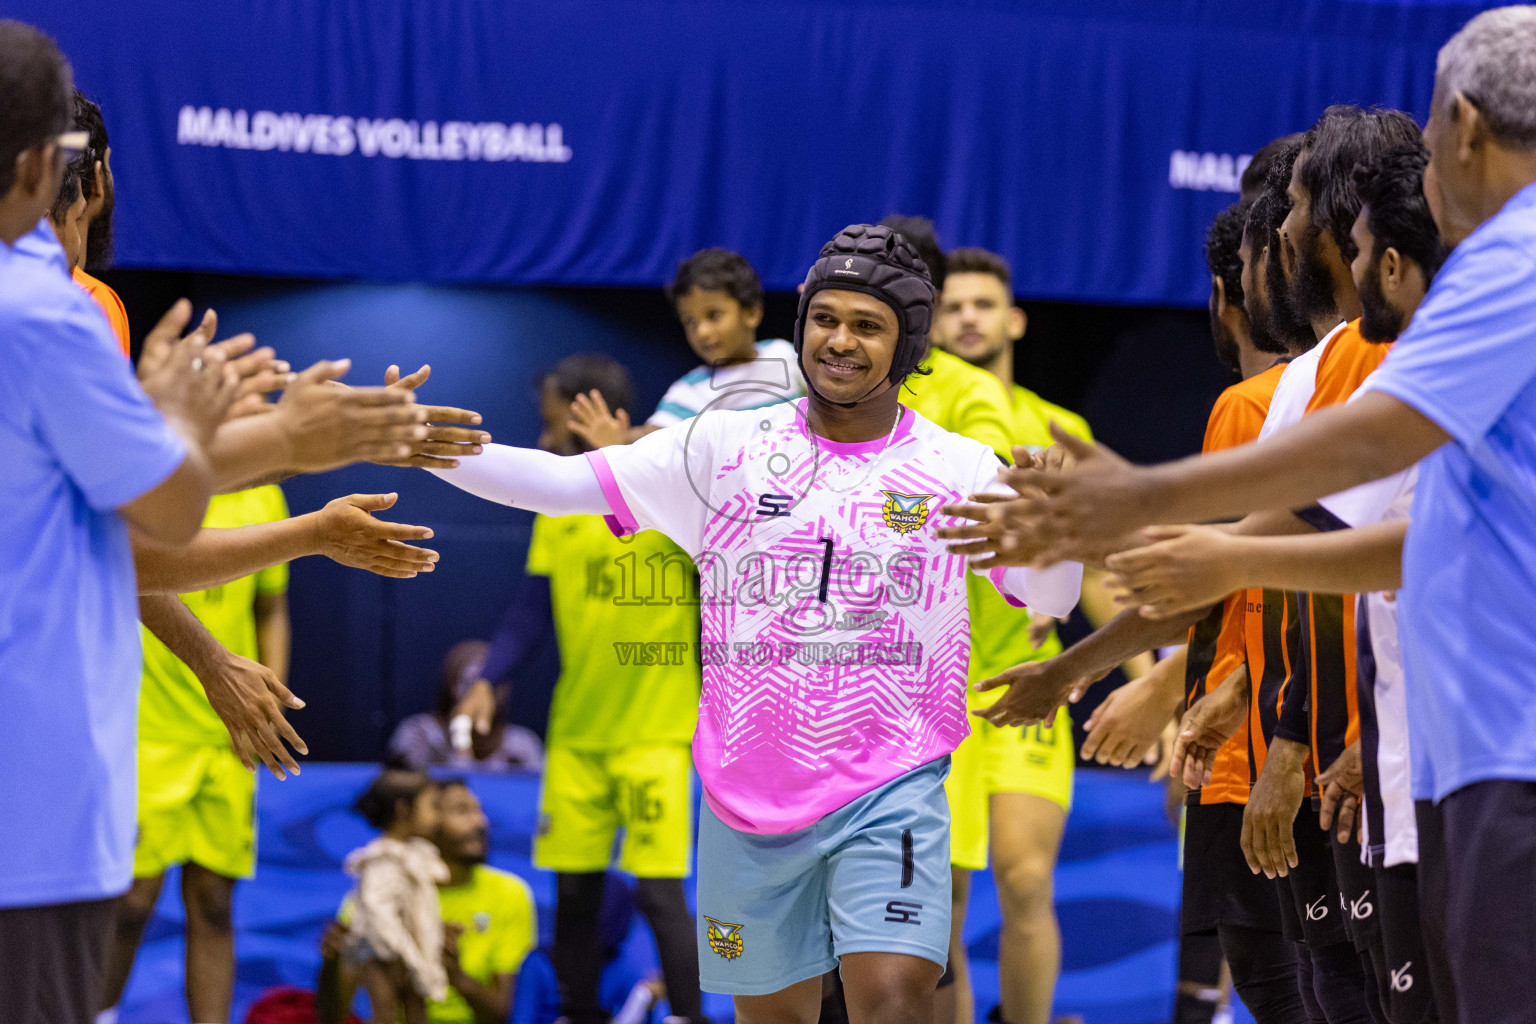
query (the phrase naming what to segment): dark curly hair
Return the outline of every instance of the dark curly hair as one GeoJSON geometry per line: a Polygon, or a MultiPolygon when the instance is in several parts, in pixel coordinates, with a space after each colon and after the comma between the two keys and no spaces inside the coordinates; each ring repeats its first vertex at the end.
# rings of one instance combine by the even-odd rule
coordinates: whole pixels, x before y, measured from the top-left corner
{"type": "Polygon", "coordinates": [[[1431,280],[1445,258],[1445,250],[1423,192],[1423,178],[1429,154],[1422,144],[1415,142],[1395,148],[1383,154],[1373,164],[1357,167],[1354,172],[1355,183],[1374,242],[1373,260],[1392,247],[1419,265],[1427,281],[1431,280]]]}
{"type": "Polygon", "coordinates": [[[1309,224],[1333,237],[1346,264],[1357,252],[1349,233],[1361,206],[1353,172],[1357,166],[1373,164],[1382,154],[1396,147],[1421,141],[1421,131],[1412,117],[1402,111],[1386,109],[1365,109],[1355,106],[1337,105],[1329,106],[1304,137],[1298,181],[1310,197],[1309,224]]]}
{"type": "Polygon", "coordinates": [[[1212,276],[1223,281],[1227,303],[1241,308],[1245,300],[1241,280],[1242,266],[1239,253],[1250,204],[1240,200],[1217,214],[1206,234],[1204,251],[1207,267],[1212,276]]]}
{"type": "Polygon", "coordinates": [[[422,772],[393,769],[387,769],[381,773],[355,801],[354,808],[374,829],[385,830],[396,822],[401,802],[413,803],[421,793],[435,786],[432,779],[422,772]]]}
{"type": "Polygon", "coordinates": [[[762,307],[763,301],[763,289],[759,275],[747,260],[738,253],[718,247],[711,247],[699,251],[680,263],[672,281],[664,289],[668,302],[676,302],[677,298],[694,289],[721,292],[730,296],[745,309],[762,307]]]}

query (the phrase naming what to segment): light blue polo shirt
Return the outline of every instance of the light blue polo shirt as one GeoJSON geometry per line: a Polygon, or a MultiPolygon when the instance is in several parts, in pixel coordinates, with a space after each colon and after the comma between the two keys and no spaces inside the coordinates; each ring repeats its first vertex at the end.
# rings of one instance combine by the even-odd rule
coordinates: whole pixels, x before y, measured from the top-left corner
{"type": "Polygon", "coordinates": [[[131,881],[136,809],[136,718],[141,665],[135,572],[127,526],[114,510],[154,488],[184,460],[185,444],[166,424],[139,386],[99,308],[70,278],[63,252],[46,221],[13,247],[0,243],[0,724],[0,908],[102,899],[125,892],[131,881]]]}
{"type": "Polygon", "coordinates": [[[1454,439],[1422,461],[1405,550],[1399,631],[1406,670],[1414,797],[1438,800],[1471,783],[1494,779],[1536,780],[1536,186],[1524,188],[1454,250],[1394,350],[1364,386],[1397,397],[1434,421],[1454,439]]]}

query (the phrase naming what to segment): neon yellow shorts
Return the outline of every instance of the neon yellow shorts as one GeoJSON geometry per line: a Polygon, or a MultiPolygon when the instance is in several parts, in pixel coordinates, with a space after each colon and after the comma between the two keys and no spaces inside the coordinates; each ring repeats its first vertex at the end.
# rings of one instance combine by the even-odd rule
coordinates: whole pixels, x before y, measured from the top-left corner
{"type": "Polygon", "coordinates": [[[999,728],[975,716],[971,718],[972,731],[951,756],[951,772],[945,784],[951,813],[951,862],[955,867],[983,870],[988,864],[990,797],[997,793],[1025,793],[1042,797],[1070,811],[1075,761],[1071,718],[1066,708],[1060,708],[1052,725],[999,728]]]}
{"type": "Polygon", "coordinates": [[[138,754],[139,785],[138,840],[135,852],[134,877],[155,877],[174,865],[194,863],[226,877],[245,878],[254,874],[255,854],[254,804],[257,777],[243,766],[228,746],[174,744],[140,739],[138,754]]]}
{"type": "Polygon", "coordinates": [[[611,862],[616,835],[621,828],[624,834],[618,866],[622,871],[644,878],[682,878],[689,874],[692,855],[692,765],[689,745],[671,744],[629,746],[608,751],[584,751],[555,746],[546,751],[538,834],[533,847],[533,863],[542,869],[571,873],[606,871],[611,862]]]}

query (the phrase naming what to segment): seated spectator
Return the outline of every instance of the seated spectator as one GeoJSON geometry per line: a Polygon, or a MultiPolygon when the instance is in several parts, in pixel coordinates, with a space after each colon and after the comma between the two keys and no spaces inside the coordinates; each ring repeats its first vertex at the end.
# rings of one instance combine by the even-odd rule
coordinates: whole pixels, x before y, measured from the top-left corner
{"type": "Polygon", "coordinates": [[[444,767],[459,771],[505,771],[515,768],[542,771],[544,757],[542,743],[532,731],[505,721],[510,685],[502,682],[493,687],[496,712],[487,731],[469,730],[467,720],[464,724],[469,750],[456,749],[451,728],[454,706],[482,679],[488,644],[475,640],[457,643],[444,658],[435,710],[410,716],[400,723],[387,746],[386,763],[392,767],[421,771],[444,767]]]}
{"type": "MultiPolygon", "coordinates": [[[[437,895],[445,931],[441,960],[447,974],[448,991],[444,999],[425,1002],[425,1019],[432,1024],[487,1024],[506,1021],[511,1011],[519,970],[537,940],[536,910],[530,887],[519,877],[487,866],[488,824],[478,799],[462,780],[452,780],[438,785],[438,826],[433,839],[448,870],[448,881],[439,885],[437,895]]],[[[324,1024],[338,1024],[346,1020],[360,980],[359,965],[347,955],[354,942],[348,927],[354,912],[349,898],[321,941],[322,965],[315,993],[316,1016],[324,1024]]],[[[374,1013],[375,1024],[391,1024],[390,1019],[374,1013]]]]}
{"type": "Polygon", "coordinates": [[[344,955],[358,965],[375,1017],[383,1022],[403,1018],[406,1024],[426,1024],[425,1000],[443,1000],[447,991],[447,978],[441,957],[445,934],[435,888],[448,880],[448,870],[431,838],[438,832],[438,787],[425,773],[388,770],[377,778],[357,801],[356,810],[382,835],[347,856],[343,868],[358,880],[347,900],[347,923],[351,938],[344,955]]]}

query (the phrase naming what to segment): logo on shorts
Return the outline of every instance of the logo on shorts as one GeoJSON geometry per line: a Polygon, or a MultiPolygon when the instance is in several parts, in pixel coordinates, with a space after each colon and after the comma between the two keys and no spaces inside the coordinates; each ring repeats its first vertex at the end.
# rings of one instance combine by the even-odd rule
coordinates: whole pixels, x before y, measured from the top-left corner
{"type": "Polygon", "coordinates": [[[730,924],[705,916],[707,924],[707,939],[711,950],[726,960],[733,960],[741,956],[744,950],[744,942],[741,935],[742,924],[730,924]]]}
{"type": "Polygon", "coordinates": [[[887,500],[882,508],[882,514],[885,524],[900,535],[910,534],[927,523],[930,512],[926,503],[935,496],[931,494],[904,494],[892,491],[882,491],[887,500]]]}
{"type": "Polygon", "coordinates": [[[922,909],[922,904],[910,902],[893,900],[888,902],[885,907],[887,916],[883,919],[887,922],[920,925],[919,913],[922,909]]]}
{"type": "Polygon", "coordinates": [[[1326,895],[1319,897],[1317,901],[1307,906],[1307,919],[1310,921],[1320,921],[1326,918],[1329,909],[1326,905],[1326,895]]]}
{"type": "Polygon", "coordinates": [[[1397,992],[1406,992],[1410,990],[1414,983],[1413,977],[1409,971],[1413,963],[1409,960],[1401,967],[1390,972],[1390,983],[1393,990],[1397,992]]]}
{"type": "Polygon", "coordinates": [[[1369,919],[1374,914],[1374,905],[1369,901],[1370,890],[1363,891],[1360,897],[1351,903],[1350,908],[1352,919],[1358,921],[1369,919]]]}
{"type": "Polygon", "coordinates": [[[539,816],[537,824],[537,834],[540,836],[546,836],[551,833],[552,823],[551,817],[548,813],[544,813],[539,816]]]}

